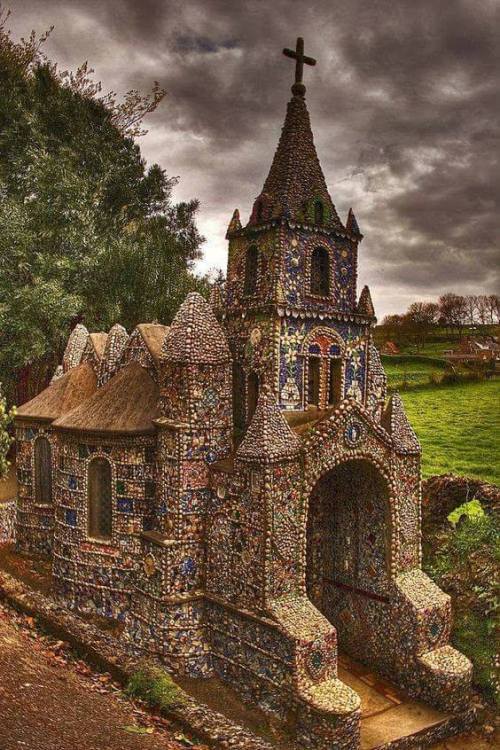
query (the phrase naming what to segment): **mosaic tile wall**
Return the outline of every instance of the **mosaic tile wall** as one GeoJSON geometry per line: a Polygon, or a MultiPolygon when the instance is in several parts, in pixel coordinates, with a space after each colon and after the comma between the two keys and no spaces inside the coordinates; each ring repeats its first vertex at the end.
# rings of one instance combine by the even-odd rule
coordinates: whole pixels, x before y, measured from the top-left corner
{"type": "Polygon", "coordinates": [[[33,424],[16,422],[16,466],[18,486],[18,495],[16,519],[16,543],[19,550],[27,552],[33,552],[50,555],[53,547],[54,519],[54,504],[41,504],[36,501],[34,483],[35,479],[34,462],[34,444],[36,439],[43,436],[49,440],[52,450],[52,474],[54,478],[57,465],[57,443],[54,435],[48,428],[33,424]]]}
{"type": "Polygon", "coordinates": [[[0,543],[15,541],[16,509],[16,501],[12,500],[6,502],[0,503],[0,543]]]}
{"type": "Polygon", "coordinates": [[[56,493],[56,513],[54,539],[53,565],[54,583],[57,594],[72,607],[82,611],[125,620],[129,612],[133,570],[140,551],[139,534],[155,525],[156,471],[156,448],[154,440],[143,437],[128,439],[108,439],[104,444],[101,440],[60,434],[59,441],[56,493]],[[89,462],[98,457],[106,459],[111,464],[112,478],[112,534],[110,541],[95,540],[89,537],[87,491],[89,462]]]}

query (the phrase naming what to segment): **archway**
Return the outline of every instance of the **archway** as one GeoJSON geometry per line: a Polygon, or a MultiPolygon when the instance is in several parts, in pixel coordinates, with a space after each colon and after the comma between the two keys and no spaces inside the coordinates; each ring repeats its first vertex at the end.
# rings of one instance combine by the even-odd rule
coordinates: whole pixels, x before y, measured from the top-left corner
{"type": "Polygon", "coordinates": [[[308,598],[337,628],[354,595],[357,602],[384,601],[388,585],[388,554],[390,529],[388,484],[376,466],[364,459],[353,459],[340,464],[322,476],[315,485],[310,496],[307,524],[307,557],[306,582],[308,598]]]}

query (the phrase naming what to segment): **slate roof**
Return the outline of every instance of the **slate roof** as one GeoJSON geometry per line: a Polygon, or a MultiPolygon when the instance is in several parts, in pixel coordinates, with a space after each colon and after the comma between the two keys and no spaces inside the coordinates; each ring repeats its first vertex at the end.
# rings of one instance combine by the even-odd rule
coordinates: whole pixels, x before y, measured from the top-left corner
{"type": "Polygon", "coordinates": [[[90,363],[85,362],[72,368],[53,382],[39,394],[29,401],[18,408],[16,418],[50,422],[67,413],[89,398],[97,390],[97,377],[90,363]]]}

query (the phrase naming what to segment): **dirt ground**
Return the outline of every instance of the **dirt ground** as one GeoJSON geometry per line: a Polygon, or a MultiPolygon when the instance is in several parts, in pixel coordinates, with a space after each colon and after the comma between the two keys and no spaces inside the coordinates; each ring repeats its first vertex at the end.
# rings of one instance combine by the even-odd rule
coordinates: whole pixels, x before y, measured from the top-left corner
{"type": "Polygon", "coordinates": [[[180,750],[187,747],[199,750],[207,747],[193,742],[180,731],[159,717],[155,717],[125,697],[107,675],[92,672],[85,663],[73,659],[65,650],[65,645],[39,633],[30,619],[19,615],[6,607],[0,606],[0,750],[102,750],[180,750]]]}

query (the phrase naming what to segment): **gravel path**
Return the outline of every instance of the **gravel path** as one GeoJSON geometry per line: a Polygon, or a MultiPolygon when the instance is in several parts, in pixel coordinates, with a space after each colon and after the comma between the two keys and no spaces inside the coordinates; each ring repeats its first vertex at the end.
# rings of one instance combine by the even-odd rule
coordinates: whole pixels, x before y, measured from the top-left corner
{"type": "Polygon", "coordinates": [[[188,747],[200,750],[206,746],[196,745],[161,718],[156,719],[124,697],[108,676],[95,673],[84,663],[71,658],[65,650],[66,646],[38,633],[30,619],[19,615],[9,608],[0,606],[0,750],[161,750],[179,750],[188,747]]]}

